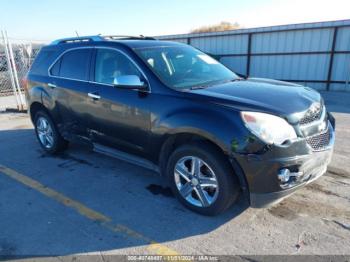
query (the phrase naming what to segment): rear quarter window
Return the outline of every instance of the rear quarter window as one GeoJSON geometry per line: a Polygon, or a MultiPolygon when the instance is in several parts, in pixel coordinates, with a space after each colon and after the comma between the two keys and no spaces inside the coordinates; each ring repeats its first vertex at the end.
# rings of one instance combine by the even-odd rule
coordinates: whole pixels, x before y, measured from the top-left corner
{"type": "Polygon", "coordinates": [[[61,59],[60,59],[51,67],[50,72],[50,74],[54,76],[59,76],[60,71],[61,59]]]}
{"type": "Polygon", "coordinates": [[[30,74],[43,75],[47,75],[49,66],[53,63],[54,59],[56,59],[57,55],[57,51],[56,50],[48,49],[41,49],[39,53],[33,63],[30,70],[30,74]]]}

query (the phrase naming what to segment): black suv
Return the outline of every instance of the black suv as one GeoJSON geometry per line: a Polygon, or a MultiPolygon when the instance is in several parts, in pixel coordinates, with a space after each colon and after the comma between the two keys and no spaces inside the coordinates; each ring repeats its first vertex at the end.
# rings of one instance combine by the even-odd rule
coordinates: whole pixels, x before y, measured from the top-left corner
{"type": "Polygon", "coordinates": [[[90,145],[96,151],[128,161],[157,171],[165,177],[177,198],[190,209],[205,215],[216,215],[234,204],[241,192],[249,199],[251,206],[262,207],[277,201],[325,173],[333,151],[335,121],[331,114],[327,112],[320,94],[310,88],[290,83],[273,80],[253,78],[241,78],[211,57],[193,47],[178,43],[161,41],[146,37],[90,36],[86,37],[61,39],[42,48],[28,75],[26,94],[30,115],[42,148],[49,153],[56,153],[66,148],[70,140],[90,145]]]}

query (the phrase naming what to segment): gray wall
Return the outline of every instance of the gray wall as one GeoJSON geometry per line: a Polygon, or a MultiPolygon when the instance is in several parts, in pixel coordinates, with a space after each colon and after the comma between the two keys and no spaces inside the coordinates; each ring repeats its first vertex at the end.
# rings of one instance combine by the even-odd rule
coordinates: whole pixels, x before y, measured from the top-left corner
{"type": "Polygon", "coordinates": [[[303,84],[319,90],[325,90],[350,91],[350,19],[340,21],[300,24],[268,27],[209,33],[158,36],[157,39],[176,41],[189,44],[203,51],[214,55],[224,64],[236,72],[254,77],[264,77],[290,81],[303,84]]]}

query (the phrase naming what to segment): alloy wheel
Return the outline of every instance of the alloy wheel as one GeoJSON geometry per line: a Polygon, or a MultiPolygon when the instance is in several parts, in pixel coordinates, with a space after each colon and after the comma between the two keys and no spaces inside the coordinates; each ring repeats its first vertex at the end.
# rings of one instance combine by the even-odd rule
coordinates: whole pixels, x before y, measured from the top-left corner
{"type": "Polygon", "coordinates": [[[51,125],[47,119],[43,117],[39,117],[37,120],[36,125],[37,132],[40,142],[45,148],[50,149],[54,146],[54,137],[53,130],[51,126],[51,125]]]}
{"type": "Polygon", "coordinates": [[[213,204],[217,198],[219,191],[219,187],[217,179],[215,174],[211,167],[204,161],[198,157],[192,156],[186,156],[177,161],[174,171],[174,177],[176,186],[180,194],[186,201],[195,206],[202,207],[207,207],[213,204]]]}

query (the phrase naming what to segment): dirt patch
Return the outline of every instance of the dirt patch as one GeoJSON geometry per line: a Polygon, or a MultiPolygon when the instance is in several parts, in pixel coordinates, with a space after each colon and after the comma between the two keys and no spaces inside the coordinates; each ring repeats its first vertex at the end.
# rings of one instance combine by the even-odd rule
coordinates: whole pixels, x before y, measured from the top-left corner
{"type": "Polygon", "coordinates": [[[326,203],[313,202],[309,199],[305,200],[293,196],[293,197],[286,199],[280,203],[268,209],[268,212],[274,216],[288,220],[293,220],[297,218],[302,215],[304,215],[323,218],[327,217],[336,218],[341,218],[350,219],[350,211],[343,208],[338,208],[335,206],[330,205],[326,203]]]}
{"type": "Polygon", "coordinates": [[[316,183],[313,183],[305,187],[309,190],[315,191],[316,192],[320,192],[327,195],[330,195],[345,199],[350,200],[348,197],[339,195],[339,194],[324,188],[324,187],[316,183]]]}
{"type": "Polygon", "coordinates": [[[299,217],[299,214],[295,212],[296,211],[290,208],[292,207],[288,204],[289,203],[284,201],[274,206],[272,206],[272,207],[268,209],[269,213],[276,217],[282,218],[288,220],[293,220],[299,217]]]}
{"type": "Polygon", "coordinates": [[[329,176],[339,178],[339,177],[344,178],[350,179],[350,175],[347,171],[340,169],[332,167],[328,167],[328,169],[326,175],[329,176]]]}

